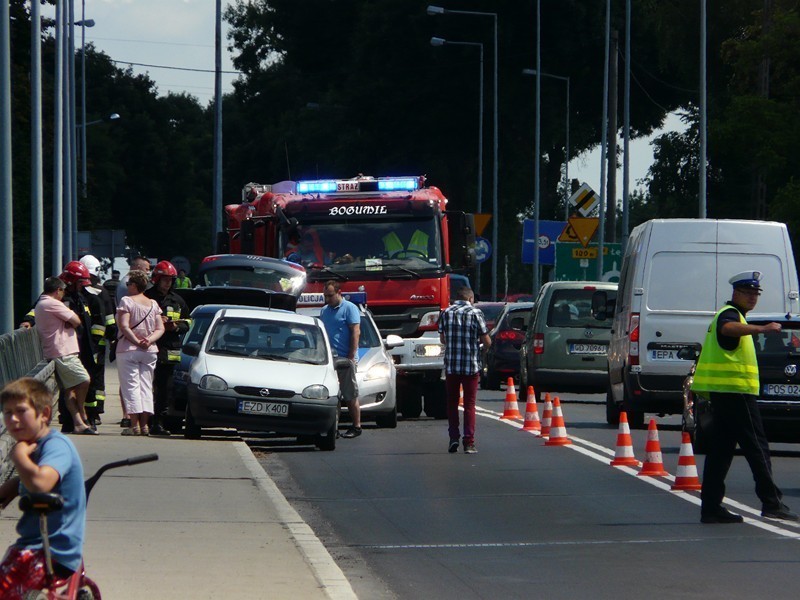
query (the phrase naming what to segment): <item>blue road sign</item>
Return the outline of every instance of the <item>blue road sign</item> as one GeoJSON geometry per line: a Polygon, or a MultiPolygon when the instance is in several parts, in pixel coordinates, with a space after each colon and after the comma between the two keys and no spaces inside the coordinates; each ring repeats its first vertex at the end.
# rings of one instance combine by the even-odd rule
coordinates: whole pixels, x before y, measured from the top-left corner
{"type": "MultiPolygon", "coordinates": [[[[567,225],[567,221],[561,221],[539,220],[539,265],[551,265],[555,264],[555,244],[559,236],[567,225]]],[[[534,230],[535,222],[531,219],[525,219],[523,223],[522,256],[522,264],[534,264],[534,230]]]]}
{"type": "Polygon", "coordinates": [[[476,237],[475,248],[475,252],[476,260],[479,264],[485,261],[492,255],[492,248],[490,242],[486,239],[482,237],[476,237]]]}

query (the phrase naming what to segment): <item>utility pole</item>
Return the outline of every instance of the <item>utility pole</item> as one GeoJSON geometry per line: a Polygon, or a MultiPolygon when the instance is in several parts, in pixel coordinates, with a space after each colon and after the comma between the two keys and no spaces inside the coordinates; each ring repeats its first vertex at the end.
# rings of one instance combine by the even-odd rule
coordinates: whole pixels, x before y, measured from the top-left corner
{"type": "MultiPolygon", "coordinates": [[[[754,178],[753,187],[754,204],[756,208],[756,219],[766,219],[768,215],[767,206],[767,188],[766,183],[765,170],[763,166],[759,166],[754,178]]],[[[770,89],[770,56],[766,51],[759,64],[758,93],[762,98],[769,99],[770,89]]],[[[764,0],[762,20],[762,37],[766,37],[772,28],[772,0],[764,0]]]]}
{"type": "Polygon", "coordinates": [[[10,11],[8,2],[0,2],[0,107],[0,182],[0,235],[2,239],[0,243],[0,262],[2,266],[0,276],[0,334],[13,331],[13,248],[12,233],[13,229],[12,192],[12,155],[11,132],[10,37],[10,11]]]}
{"type": "Polygon", "coordinates": [[[618,52],[619,34],[615,28],[611,33],[611,40],[609,74],[609,103],[608,126],[608,154],[607,158],[608,164],[606,218],[606,240],[612,243],[616,242],[616,210],[617,146],[618,74],[618,52]]]}
{"type": "Polygon", "coordinates": [[[40,2],[34,1],[31,5],[31,302],[35,302],[41,290],[44,278],[43,164],[42,119],[41,7],[40,2]]]}
{"type": "Polygon", "coordinates": [[[223,230],[221,226],[222,200],[222,102],[221,79],[221,57],[222,53],[221,34],[221,0],[216,0],[215,54],[215,100],[214,123],[214,149],[213,164],[214,178],[212,228],[212,251],[217,252],[217,241],[218,233],[223,230]]]}

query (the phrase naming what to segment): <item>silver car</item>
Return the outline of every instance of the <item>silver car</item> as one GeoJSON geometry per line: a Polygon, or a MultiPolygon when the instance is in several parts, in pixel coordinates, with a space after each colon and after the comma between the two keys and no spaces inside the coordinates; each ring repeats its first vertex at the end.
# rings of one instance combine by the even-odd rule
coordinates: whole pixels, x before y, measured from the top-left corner
{"type": "MultiPolygon", "coordinates": [[[[377,426],[383,428],[395,428],[397,424],[396,385],[396,370],[394,362],[388,351],[403,344],[402,338],[393,334],[383,340],[369,310],[359,306],[361,317],[357,368],[356,371],[362,420],[374,420],[377,426]]],[[[298,313],[316,317],[320,314],[321,307],[299,307],[298,313]]]]}
{"type": "Polygon", "coordinates": [[[202,342],[190,342],[183,347],[183,351],[195,357],[191,364],[188,379],[185,436],[198,439],[202,427],[233,427],[240,429],[314,438],[316,445],[323,450],[335,450],[339,410],[339,387],[335,364],[343,360],[333,357],[327,335],[320,321],[311,317],[276,309],[231,307],[218,310],[202,342]]]}

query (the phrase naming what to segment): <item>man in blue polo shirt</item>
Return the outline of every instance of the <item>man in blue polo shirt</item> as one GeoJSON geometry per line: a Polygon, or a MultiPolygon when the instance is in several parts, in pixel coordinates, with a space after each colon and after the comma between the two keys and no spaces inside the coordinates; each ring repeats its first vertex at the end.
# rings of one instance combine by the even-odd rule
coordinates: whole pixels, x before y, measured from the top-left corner
{"type": "Polygon", "coordinates": [[[347,369],[337,369],[340,385],[342,398],[347,405],[352,421],[352,426],[341,436],[345,438],[354,438],[361,435],[360,406],[358,396],[358,388],[356,378],[356,365],[359,339],[360,335],[360,314],[357,307],[342,296],[339,283],[332,279],[325,284],[323,293],[326,305],[321,311],[320,316],[330,340],[331,347],[337,356],[346,357],[351,361],[347,369]]]}

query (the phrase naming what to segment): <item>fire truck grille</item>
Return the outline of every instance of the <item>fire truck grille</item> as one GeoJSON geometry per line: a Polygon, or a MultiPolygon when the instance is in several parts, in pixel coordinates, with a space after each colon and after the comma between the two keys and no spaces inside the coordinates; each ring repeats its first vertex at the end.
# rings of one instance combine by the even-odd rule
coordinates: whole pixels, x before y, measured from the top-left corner
{"type": "Polygon", "coordinates": [[[387,307],[376,306],[370,305],[369,307],[382,336],[393,334],[398,335],[404,338],[412,338],[420,336],[419,325],[421,317],[425,314],[431,312],[439,312],[439,306],[387,307]]]}

